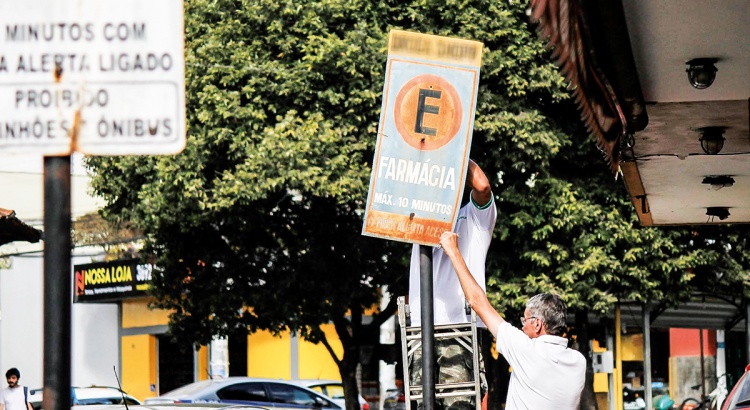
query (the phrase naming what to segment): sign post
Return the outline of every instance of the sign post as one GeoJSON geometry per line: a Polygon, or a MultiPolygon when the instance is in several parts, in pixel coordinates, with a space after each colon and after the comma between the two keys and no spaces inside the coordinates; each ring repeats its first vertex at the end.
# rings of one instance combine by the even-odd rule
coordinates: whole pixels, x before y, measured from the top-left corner
{"type": "Polygon", "coordinates": [[[434,326],[432,275],[432,249],[426,247],[437,245],[442,233],[453,229],[458,215],[468,165],[483,44],[479,42],[393,30],[389,37],[389,49],[378,136],[363,226],[363,235],[420,244],[420,282],[422,341],[422,397],[425,410],[435,409],[434,326]]]}
{"type": "Polygon", "coordinates": [[[178,154],[185,146],[184,16],[182,0],[0,0],[0,153],[37,153],[44,156],[44,224],[45,236],[44,259],[44,408],[48,410],[70,409],[71,361],[71,282],[70,278],[71,258],[70,154],[75,151],[91,155],[133,155],[178,154]]]}

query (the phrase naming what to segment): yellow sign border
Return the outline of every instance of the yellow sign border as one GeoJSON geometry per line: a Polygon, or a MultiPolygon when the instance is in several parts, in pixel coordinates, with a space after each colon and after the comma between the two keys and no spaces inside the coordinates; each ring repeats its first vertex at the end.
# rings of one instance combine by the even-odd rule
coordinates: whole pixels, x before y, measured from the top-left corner
{"type": "Polygon", "coordinates": [[[425,59],[475,67],[480,67],[483,47],[483,43],[475,41],[418,33],[409,32],[400,30],[392,30],[389,34],[389,44],[388,53],[392,56],[396,55],[405,57],[425,59]]]}

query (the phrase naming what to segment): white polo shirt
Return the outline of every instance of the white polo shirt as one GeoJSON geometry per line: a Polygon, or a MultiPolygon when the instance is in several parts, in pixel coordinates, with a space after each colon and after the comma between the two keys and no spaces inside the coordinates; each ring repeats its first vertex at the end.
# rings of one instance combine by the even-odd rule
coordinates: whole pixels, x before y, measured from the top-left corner
{"type": "Polygon", "coordinates": [[[586,361],[582,354],[576,350],[567,347],[568,340],[559,336],[545,335],[533,339],[528,337],[524,332],[505,321],[498,328],[496,344],[498,352],[502,354],[512,367],[511,375],[505,410],[577,410],[585,381],[586,361]]]}
{"type": "MultiPolygon", "coordinates": [[[[458,235],[458,247],[471,273],[482,289],[486,291],[485,270],[485,262],[497,216],[497,212],[493,194],[491,198],[490,203],[480,207],[471,200],[459,210],[455,231],[458,235]]],[[[470,323],[470,317],[465,314],[465,297],[456,273],[448,256],[439,248],[433,246],[433,298],[434,324],[470,323]]],[[[419,326],[421,321],[420,276],[419,245],[414,245],[411,255],[410,267],[409,302],[412,326],[419,326]]],[[[477,326],[485,326],[478,318],[477,326]]]]}

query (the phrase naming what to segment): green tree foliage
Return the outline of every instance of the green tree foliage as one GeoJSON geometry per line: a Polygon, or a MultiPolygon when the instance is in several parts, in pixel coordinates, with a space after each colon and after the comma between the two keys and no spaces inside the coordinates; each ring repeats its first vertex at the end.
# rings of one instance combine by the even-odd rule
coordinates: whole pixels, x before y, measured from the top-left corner
{"type": "Polygon", "coordinates": [[[309,340],[326,344],[340,368],[349,410],[357,408],[355,373],[361,345],[375,342],[378,326],[393,310],[376,313],[372,324],[362,324],[364,311],[378,302],[382,285],[397,295],[406,294],[408,245],[360,236],[382,97],[388,31],[398,29],[476,40],[485,43],[471,155],[490,176],[500,214],[488,264],[488,284],[493,302],[503,312],[519,311],[530,294],[548,290],[563,294],[572,308],[605,312],[616,300],[664,300],[675,302],[688,296],[696,284],[715,286],[715,274],[742,283],[747,262],[745,236],[731,228],[640,228],[621,182],[615,180],[583,130],[564,83],[526,14],[526,3],[510,1],[433,0],[185,0],[188,144],[180,156],[89,158],[94,190],[107,201],[102,216],[113,222],[128,222],[145,235],[145,250],[155,256],[159,270],[153,275],[158,307],[172,310],[170,333],[192,343],[206,343],[214,336],[265,329],[294,331],[309,340]],[[335,356],[319,326],[333,322],[343,343],[344,355],[335,356]]]}

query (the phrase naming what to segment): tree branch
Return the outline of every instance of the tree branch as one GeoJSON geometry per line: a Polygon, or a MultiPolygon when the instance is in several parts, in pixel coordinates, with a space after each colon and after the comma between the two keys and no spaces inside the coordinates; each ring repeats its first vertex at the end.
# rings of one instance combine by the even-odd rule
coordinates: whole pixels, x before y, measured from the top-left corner
{"type": "Polygon", "coordinates": [[[329,343],[327,339],[327,337],[323,331],[322,334],[321,342],[329,353],[332,358],[338,367],[339,366],[340,366],[341,359],[339,359],[329,343]]]}

